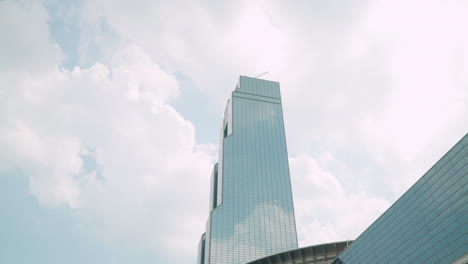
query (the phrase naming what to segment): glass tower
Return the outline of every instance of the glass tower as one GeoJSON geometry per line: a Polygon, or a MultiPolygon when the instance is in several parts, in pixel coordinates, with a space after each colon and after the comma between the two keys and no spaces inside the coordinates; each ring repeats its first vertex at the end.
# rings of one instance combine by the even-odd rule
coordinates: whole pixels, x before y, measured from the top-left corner
{"type": "Polygon", "coordinates": [[[218,163],[214,166],[211,178],[210,212],[206,232],[200,239],[198,263],[203,264],[243,264],[270,255],[298,248],[288,160],[284,127],[279,83],[241,76],[238,84],[226,106],[222,127],[218,163]]]}

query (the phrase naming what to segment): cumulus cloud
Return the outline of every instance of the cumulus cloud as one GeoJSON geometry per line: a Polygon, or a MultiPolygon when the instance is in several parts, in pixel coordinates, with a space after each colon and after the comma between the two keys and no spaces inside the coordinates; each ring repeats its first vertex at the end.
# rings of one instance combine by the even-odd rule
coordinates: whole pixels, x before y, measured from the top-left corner
{"type": "Polygon", "coordinates": [[[369,196],[366,192],[360,191],[346,190],[340,182],[337,175],[324,168],[327,161],[322,158],[314,158],[304,155],[290,158],[291,174],[292,174],[295,209],[298,231],[298,237],[300,245],[305,246],[343,240],[350,240],[354,239],[382,213],[387,209],[390,204],[385,200],[369,196]]]}
{"type": "Polygon", "coordinates": [[[17,76],[18,86],[1,85],[8,96],[1,97],[2,115],[0,139],[3,160],[11,159],[18,166],[29,167],[30,190],[43,205],[55,207],[65,205],[97,218],[104,223],[105,235],[120,237],[120,235],[131,236],[137,241],[146,239],[158,244],[168,236],[174,220],[182,216],[189,221],[180,222],[174,233],[183,235],[181,241],[193,235],[193,223],[203,223],[197,217],[205,208],[205,197],[199,197],[198,191],[206,189],[212,158],[204,149],[196,146],[193,126],[182,118],[166,101],[178,93],[175,79],[150,62],[138,48],[122,51],[123,61],[111,67],[99,64],[87,69],[76,68],[72,71],[55,70],[39,79],[31,79],[24,75],[17,76]],[[85,170],[83,162],[91,160],[96,165],[85,170]],[[184,207],[188,202],[193,203],[193,211],[184,207]]]}
{"type": "Polygon", "coordinates": [[[137,4],[122,1],[117,4],[112,1],[100,0],[98,1],[86,1],[85,12],[89,14],[87,18],[90,23],[104,19],[122,38],[122,42],[133,42],[144,47],[155,59],[169,68],[182,72],[197,84],[199,88],[206,91],[214,98],[213,102],[222,110],[225,100],[234,87],[240,73],[252,75],[261,73],[283,64],[283,43],[287,36],[282,33],[279,28],[271,25],[272,17],[267,11],[265,2],[238,1],[232,4],[219,4],[214,1],[207,2],[202,5],[192,1],[181,1],[164,4],[153,1],[142,1],[137,4]]]}
{"type": "Polygon", "coordinates": [[[19,71],[29,71],[30,74],[39,73],[49,70],[53,67],[54,63],[61,59],[63,55],[60,49],[57,45],[51,43],[49,39],[49,28],[46,22],[49,17],[46,9],[37,1],[6,1],[0,4],[0,15],[2,23],[0,25],[0,31],[2,35],[2,40],[0,43],[0,51],[2,55],[0,62],[0,72],[5,73],[19,71]],[[38,21],[42,23],[32,23],[38,21]],[[34,44],[34,48],[30,47],[34,44]]]}
{"type": "MultiPolygon", "coordinates": [[[[311,153],[316,149],[329,149],[346,153],[352,149],[358,149],[370,162],[369,170],[381,171],[407,163],[418,164],[422,168],[435,161],[425,154],[430,143],[443,135],[447,138],[443,146],[435,146],[432,150],[436,158],[464,133],[468,111],[464,104],[466,100],[468,42],[462,26],[468,23],[464,13],[468,8],[466,3],[451,1],[444,3],[437,1],[412,1],[410,5],[401,1],[365,1],[358,4],[352,1],[332,1],[322,2],[299,1],[292,3],[277,1],[238,2],[221,7],[209,2],[200,6],[190,2],[166,5],[152,1],[143,1],[137,5],[126,3],[110,5],[107,0],[88,1],[86,5],[90,20],[105,19],[122,37],[123,41],[135,42],[143,46],[156,58],[170,68],[179,70],[214,97],[221,112],[226,96],[232,89],[238,74],[254,75],[266,71],[271,73],[263,77],[281,81],[289,148],[293,153],[311,153]],[[145,34],[147,28],[161,34],[145,34]],[[215,74],[207,69],[217,69],[215,74]]],[[[393,188],[384,192],[386,198],[392,199],[424,172],[420,169],[402,177],[411,181],[387,185],[393,188]]],[[[365,179],[371,182],[378,178],[372,176],[365,179]]],[[[376,187],[375,182],[367,187],[376,187]]],[[[402,170],[396,174],[407,174],[402,170]]]]}
{"type": "MultiPolygon", "coordinates": [[[[30,63],[19,61],[15,69],[0,72],[0,171],[3,175],[16,169],[22,169],[29,178],[29,190],[44,208],[72,208],[77,221],[86,231],[112,246],[123,244],[128,248],[134,247],[147,248],[159,255],[163,252],[177,252],[179,258],[194,256],[196,250],[195,245],[205,221],[208,195],[200,195],[208,190],[209,175],[213,161],[214,146],[196,144],[193,125],[187,121],[168,103],[179,94],[178,84],[174,76],[157,65],[146,52],[137,46],[130,46],[116,51],[109,65],[97,63],[88,68],[75,67],[72,71],[60,68],[60,51],[50,42],[46,24],[47,16],[41,13],[42,7],[8,3],[18,16],[6,18],[11,24],[20,23],[20,19],[27,14],[39,14],[30,18],[41,32],[38,39],[45,47],[28,44],[28,52],[37,57],[37,68],[31,68],[30,63]]],[[[13,43],[21,43],[28,31],[21,31],[11,36],[13,43]]],[[[13,50],[10,61],[21,57],[21,50],[13,50]]]]}

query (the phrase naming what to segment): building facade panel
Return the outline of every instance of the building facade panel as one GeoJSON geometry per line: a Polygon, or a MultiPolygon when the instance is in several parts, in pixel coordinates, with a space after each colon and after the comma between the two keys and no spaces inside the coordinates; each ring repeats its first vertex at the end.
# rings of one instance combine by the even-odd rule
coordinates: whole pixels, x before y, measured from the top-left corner
{"type": "Polygon", "coordinates": [[[353,244],[333,262],[337,264],[375,263],[451,263],[461,258],[468,253],[468,197],[467,192],[468,170],[468,135],[466,135],[443,157],[414,185],[360,236],[356,240],[353,244]]]}

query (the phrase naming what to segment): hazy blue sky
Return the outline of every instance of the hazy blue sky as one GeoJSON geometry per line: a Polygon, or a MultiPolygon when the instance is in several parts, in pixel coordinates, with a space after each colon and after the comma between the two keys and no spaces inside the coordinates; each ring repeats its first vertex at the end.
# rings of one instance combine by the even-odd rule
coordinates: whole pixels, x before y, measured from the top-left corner
{"type": "Polygon", "coordinates": [[[300,246],[355,238],[468,131],[468,2],[455,0],[297,1],[215,1],[94,0],[72,1],[24,1],[0,0],[0,263],[71,263],[195,263],[198,240],[208,216],[209,180],[212,165],[217,159],[218,138],[224,106],[240,75],[253,76],[268,71],[264,78],[281,82],[292,183],[300,246]]]}

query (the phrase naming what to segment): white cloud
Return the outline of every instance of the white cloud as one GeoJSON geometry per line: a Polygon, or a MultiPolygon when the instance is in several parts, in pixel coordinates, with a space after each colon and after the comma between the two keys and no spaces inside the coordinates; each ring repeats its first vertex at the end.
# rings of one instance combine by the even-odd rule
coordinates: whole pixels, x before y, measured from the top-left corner
{"type": "Polygon", "coordinates": [[[327,161],[320,159],[315,159],[308,156],[303,155],[296,157],[291,157],[290,161],[295,207],[295,212],[298,229],[298,237],[300,246],[305,246],[343,240],[350,240],[354,239],[380,215],[390,206],[389,202],[383,199],[374,197],[365,192],[351,189],[345,189],[338,179],[338,175],[335,175],[324,168],[327,161]]]}
{"type": "Polygon", "coordinates": [[[59,47],[49,42],[49,28],[46,22],[48,18],[47,10],[37,1],[3,1],[0,6],[0,16],[2,23],[0,23],[0,29],[2,40],[0,43],[0,50],[2,57],[0,61],[0,72],[5,73],[19,71],[27,71],[31,74],[43,72],[49,70],[51,65],[61,59],[62,55],[59,47]],[[43,23],[32,23],[40,20],[43,23]],[[30,47],[34,44],[34,48],[30,47]]]}
{"type": "Polygon", "coordinates": [[[20,167],[29,168],[30,190],[45,206],[55,206],[65,205],[96,217],[105,223],[106,235],[112,234],[118,238],[122,235],[135,236],[136,240],[144,238],[159,243],[172,233],[196,241],[194,232],[189,232],[197,222],[202,228],[204,220],[197,218],[205,209],[206,197],[198,195],[200,190],[208,189],[208,181],[212,157],[195,143],[193,126],[181,117],[166,101],[177,94],[177,84],[174,78],[163,71],[136,47],[122,52],[115,61],[122,62],[110,67],[98,64],[88,69],[75,68],[72,72],[55,70],[37,78],[30,78],[25,73],[12,77],[20,85],[12,86],[2,83],[2,91],[9,96],[1,97],[2,113],[0,131],[1,159],[10,161],[20,167]],[[94,159],[97,167],[86,173],[83,165],[85,156],[89,159],[94,159]],[[182,220],[176,229],[172,219],[192,219],[196,222],[182,220]],[[95,150],[95,157],[86,153],[95,150]],[[129,218],[129,222],[121,221],[124,216],[129,218]],[[188,202],[194,204],[186,209],[188,202]],[[97,169],[102,175],[97,178],[97,169]]]}
{"type": "Polygon", "coordinates": [[[234,4],[220,6],[216,3],[203,5],[190,1],[173,2],[165,4],[153,1],[141,1],[137,4],[130,3],[123,1],[117,4],[113,0],[86,1],[85,10],[89,22],[98,21],[103,19],[116,31],[120,34],[123,42],[136,43],[146,49],[158,61],[172,70],[182,72],[196,83],[199,88],[206,90],[215,98],[214,102],[222,110],[228,93],[234,88],[239,74],[248,74],[252,75],[274,70],[279,65],[283,64],[282,55],[284,51],[283,43],[287,37],[276,27],[270,23],[274,20],[271,14],[267,13],[263,1],[254,2],[238,1],[234,4]]]}
{"type": "MultiPolygon", "coordinates": [[[[231,91],[237,74],[254,74],[271,71],[265,78],[281,81],[290,150],[297,153],[310,150],[321,142],[327,142],[326,148],[347,148],[374,144],[360,134],[369,127],[380,128],[369,133],[391,135],[391,143],[383,143],[390,152],[406,158],[401,163],[421,153],[421,149],[436,137],[437,131],[457,130],[447,142],[452,142],[462,135],[466,124],[455,129],[447,128],[454,126],[454,118],[460,120],[468,115],[463,103],[466,96],[467,40],[462,27],[468,22],[462,12],[468,8],[465,3],[455,2],[441,3],[437,1],[413,1],[409,4],[398,1],[370,1],[357,4],[351,1],[329,1],[325,3],[305,1],[290,3],[258,1],[246,3],[242,2],[222,8],[215,4],[195,5],[191,2],[166,5],[156,2],[143,1],[139,4],[108,5],[108,0],[87,2],[87,10],[98,10],[91,19],[103,18],[127,41],[135,42],[143,46],[159,61],[171,68],[182,72],[215,97],[221,111],[227,94],[231,91]],[[417,143],[408,150],[408,140],[417,143]],[[146,34],[147,29],[156,34],[146,34]],[[418,100],[423,95],[426,100],[418,100]]],[[[388,155],[372,149],[374,156],[388,155]]]]}
{"type": "MultiPolygon", "coordinates": [[[[54,58],[57,51],[48,38],[48,31],[44,29],[39,38],[47,48],[28,44],[29,52],[41,57],[35,61],[37,68],[31,68],[29,63],[19,61],[15,69],[0,72],[0,169],[4,173],[20,168],[28,175],[30,191],[45,208],[56,207],[66,207],[74,209],[75,221],[87,231],[112,247],[147,248],[156,254],[165,253],[181,259],[188,259],[196,254],[196,244],[204,226],[208,202],[208,183],[213,157],[212,146],[196,145],[193,126],[167,103],[179,94],[176,78],[153,61],[144,50],[135,45],[116,51],[110,65],[96,64],[88,68],[76,68],[71,71],[59,69],[60,57],[44,60],[40,58],[54,58]],[[177,243],[168,242],[174,237],[178,239],[177,243]]],[[[37,7],[8,3],[18,16],[6,18],[15,23],[26,14],[34,14],[37,7]]],[[[47,15],[31,17],[29,23],[41,29],[46,28],[47,15]]],[[[12,43],[19,43],[29,31],[24,30],[13,36],[12,43]]],[[[20,50],[14,50],[14,54],[8,54],[12,58],[22,58],[20,50]]]]}

